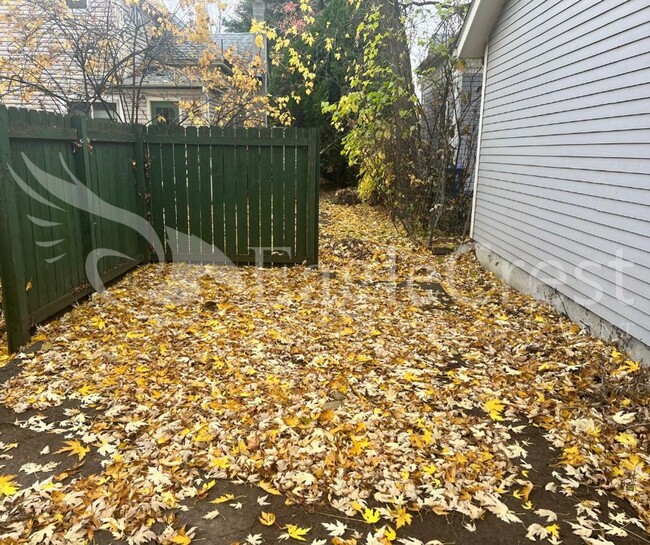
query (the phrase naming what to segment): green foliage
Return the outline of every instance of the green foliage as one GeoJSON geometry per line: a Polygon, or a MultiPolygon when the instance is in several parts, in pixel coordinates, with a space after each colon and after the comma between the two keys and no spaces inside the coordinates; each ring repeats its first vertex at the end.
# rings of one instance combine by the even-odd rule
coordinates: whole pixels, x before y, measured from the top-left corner
{"type": "Polygon", "coordinates": [[[339,181],[347,182],[354,174],[358,181],[360,195],[366,200],[383,202],[411,236],[418,236],[437,223],[431,213],[439,200],[447,198],[446,187],[449,183],[456,186],[453,142],[462,127],[453,120],[454,106],[453,73],[456,62],[452,55],[455,32],[449,32],[462,17],[467,3],[462,0],[452,0],[436,9],[440,23],[430,43],[434,61],[427,72],[438,80],[440,67],[444,66],[441,91],[436,98],[437,112],[431,120],[426,119],[414,89],[404,7],[398,0],[293,0],[284,2],[280,11],[271,12],[268,25],[253,24],[253,32],[262,33],[269,39],[273,66],[270,81],[271,94],[285,98],[296,126],[317,125],[322,128],[322,173],[339,181]],[[435,143],[429,136],[433,133],[437,134],[435,143]],[[434,127],[433,131],[423,130],[430,125],[434,127]]]}
{"type": "Polygon", "coordinates": [[[357,24],[363,16],[361,11],[344,0],[329,0],[314,7],[313,22],[305,22],[299,15],[299,5],[293,2],[285,2],[283,9],[283,16],[275,25],[281,31],[296,28],[300,39],[291,39],[291,47],[278,48],[274,51],[269,90],[273,96],[292,96],[293,100],[289,104],[289,109],[294,118],[294,125],[303,127],[316,126],[321,128],[322,153],[321,158],[321,171],[323,176],[340,186],[351,185],[357,182],[357,171],[342,154],[342,134],[333,126],[330,114],[322,110],[321,103],[337,103],[348,88],[347,75],[350,67],[361,52],[354,35],[357,24]],[[313,87],[306,86],[303,74],[291,68],[297,56],[313,71],[313,87]]]}
{"type": "Polygon", "coordinates": [[[343,151],[349,162],[360,169],[359,194],[366,200],[381,200],[390,205],[402,221],[408,217],[400,208],[404,203],[405,190],[415,178],[413,157],[415,136],[417,129],[415,114],[416,101],[412,84],[407,45],[402,21],[395,4],[386,2],[376,4],[363,15],[354,32],[362,54],[352,63],[347,77],[348,91],[336,102],[327,102],[322,105],[323,111],[331,115],[335,128],[345,133],[343,137],[343,151]]]}

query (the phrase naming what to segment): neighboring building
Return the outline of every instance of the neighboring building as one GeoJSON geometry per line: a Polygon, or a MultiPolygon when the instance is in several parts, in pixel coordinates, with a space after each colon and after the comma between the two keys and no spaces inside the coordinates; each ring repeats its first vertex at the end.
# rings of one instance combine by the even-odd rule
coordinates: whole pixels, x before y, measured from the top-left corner
{"type": "Polygon", "coordinates": [[[416,70],[421,91],[422,117],[419,126],[424,138],[428,139],[434,154],[437,149],[446,148],[446,139],[453,133],[452,146],[455,151],[455,156],[452,167],[461,181],[462,187],[457,187],[458,191],[471,191],[473,184],[473,172],[480,105],[480,97],[482,78],[482,65],[480,61],[470,59],[459,65],[452,65],[448,56],[432,51],[416,70]]]}
{"type": "MultiPolygon", "coordinates": [[[[61,54],[53,66],[47,68],[47,85],[57,91],[51,94],[36,90],[28,94],[28,99],[21,94],[24,87],[14,85],[11,92],[3,91],[3,82],[7,81],[10,74],[0,74],[0,98],[5,105],[35,108],[62,113],[82,114],[94,118],[116,119],[126,121],[134,119],[133,112],[138,111],[137,121],[144,123],[173,122],[183,118],[182,103],[197,103],[207,111],[218,103],[220,92],[205,91],[204,83],[189,75],[187,69],[197,65],[204,48],[196,44],[176,39],[169,33],[162,32],[154,45],[131,45],[153,57],[145,62],[139,61],[138,73],[121,73],[124,83],[103,88],[100,94],[86,91],[73,58],[73,52],[61,54]]],[[[115,26],[100,17],[95,34],[102,31],[102,25],[114,32],[133,33],[133,43],[146,39],[138,29],[143,25],[156,25],[156,17],[142,10],[142,3],[115,2],[107,5],[106,0],[66,0],[72,20],[90,12],[110,15],[107,19],[116,21],[115,26]]],[[[259,76],[262,81],[260,92],[266,92],[268,67],[265,41],[262,49],[255,44],[255,35],[248,33],[222,33],[213,35],[217,56],[213,66],[228,74],[231,67],[223,55],[231,49],[245,62],[251,61],[255,55],[260,55],[263,67],[259,76]]],[[[253,2],[254,16],[261,21],[265,19],[265,4],[263,0],[253,2]]],[[[8,47],[9,36],[0,39],[0,56],[16,55],[8,47]]],[[[5,3],[0,8],[0,14],[7,18],[10,8],[5,3]]],[[[128,50],[121,53],[120,62],[129,54],[128,50]]],[[[55,43],[59,37],[46,38],[55,43]]],[[[184,23],[178,21],[179,28],[184,23]]]]}
{"type": "MultiPolygon", "coordinates": [[[[155,124],[158,120],[175,121],[180,117],[180,104],[193,101],[202,104],[205,109],[218,102],[218,95],[204,93],[203,82],[188,78],[183,69],[196,63],[202,51],[194,45],[185,43],[175,49],[165,62],[161,62],[158,67],[145,75],[141,84],[140,114],[142,119],[155,124]]],[[[255,43],[255,35],[248,33],[219,33],[212,36],[222,59],[226,51],[233,50],[245,62],[250,62],[256,54],[265,59],[265,54],[255,43]]],[[[259,77],[263,79],[260,91],[266,93],[268,64],[266,65],[259,77]]],[[[218,63],[221,70],[227,72],[231,69],[224,60],[218,63]]]]}
{"type": "Polygon", "coordinates": [[[596,335],[609,339],[615,338],[636,357],[650,363],[650,151],[650,5],[644,0],[585,2],[575,0],[473,0],[456,51],[461,58],[482,58],[485,69],[472,232],[480,261],[516,287],[548,301],[596,335]]]}

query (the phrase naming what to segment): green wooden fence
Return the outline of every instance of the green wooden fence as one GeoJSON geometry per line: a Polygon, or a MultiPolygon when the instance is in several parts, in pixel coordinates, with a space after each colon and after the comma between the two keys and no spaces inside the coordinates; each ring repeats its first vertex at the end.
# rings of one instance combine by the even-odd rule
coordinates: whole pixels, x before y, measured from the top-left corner
{"type": "Polygon", "coordinates": [[[251,263],[317,263],[319,133],[318,129],[244,128],[233,129],[181,127],[150,127],[145,136],[151,173],[150,210],[152,224],[161,240],[165,240],[168,258],[185,261],[251,263]]]}
{"type": "Polygon", "coordinates": [[[217,129],[141,126],[0,107],[0,266],[7,332],[12,352],[29,340],[31,327],[51,316],[93,291],[86,272],[90,256],[96,255],[92,264],[105,283],[155,256],[176,261],[255,263],[318,263],[318,210],[319,148],[317,129],[217,129]]]}
{"type": "Polygon", "coordinates": [[[138,184],[144,189],[144,178],[137,180],[132,167],[136,150],[135,128],[131,126],[20,109],[0,107],[0,263],[6,324],[10,349],[15,350],[30,338],[30,327],[46,319],[92,291],[86,277],[86,259],[95,248],[111,248],[125,257],[108,257],[97,262],[102,281],[109,281],[144,261],[148,248],[138,235],[118,223],[89,214],[74,204],[84,195],[73,185],[73,179],[79,180],[104,202],[137,213],[139,209],[138,184]],[[36,179],[37,169],[43,170],[61,191],[55,196],[36,179]]]}

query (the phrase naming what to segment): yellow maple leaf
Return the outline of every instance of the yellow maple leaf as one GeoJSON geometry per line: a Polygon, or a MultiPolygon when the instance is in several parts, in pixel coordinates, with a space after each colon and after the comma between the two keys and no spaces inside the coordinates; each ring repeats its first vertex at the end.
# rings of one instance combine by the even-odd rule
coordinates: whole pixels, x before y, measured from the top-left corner
{"type": "Polygon", "coordinates": [[[274,513],[268,512],[262,512],[260,516],[258,517],[260,522],[264,525],[267,526],[271,526],[275,523],[276,519],[276,515],[274,513]]]}
{"type": "Polygon", "coordinates": [[[307,528],[302,528],[295,525],[288,524],[285,528],[287,531],[287,533],[290,537],[299,541],[307,541],[304,537],[311,529],[311,527],[307,528]]]}
{"type": "Polygon", "coordinates": [[[433,464],[430,464],[423,467],[422,470],[425,474],[432,475],[437,471],[437,467],[433,464]]]}
{"type": "Polygon", "coordinates": [[[562,453],[562,457],[561,461],[572,466],[576,467],[584,461],[584,457],[581,455],[579,447],[575,444],[574,446],[565,448],[562,453]]]}
{"type": "Polygon", "coordinates": [[[625,357],[626,356],[615,348],[613,348],[611,354],[612,358],[618,363],[620,363],[625,357]]]}
{"type": "Polygon", "coordinates": [[[203,484],[200,491],[201,495],[206,493],[216,485],[216,480],[212,480],[203,484]]]}
{"type": "Polygon", "coordinates": [[[0,475],[0,497],[7,496],[11,496],[17,493],[18,487],[14,480],[15,475],[0,475]]]}
{"type": "Polygon", "coordinates": [[[371,524],[378,522],[380,519],[380,514],[378,510],[370,508],[365,508],[362,513],[363,518],[366,523],[371,524]]]}
{"type": "Polygon", "coordinates": [[[231,466],[230,465],[228,456],[223,456],[221,457],[215,458],[210,461],[210,468],[226,469],[231,466]]]}
{"type": "Polygon", "coordinates": [[[504,402],[498,399],[494,398],[484,403],[483,406],[484,410],[489,414],[490,418],[497,421],[502,421],[503,419],[501,414],[504,408],[504,402]]]}
{"type": "Polygon", "coordinates": [[[628,470],[633,471],[637,469],[642,470],[644,466],[643,460],[636,454],[631,454],[630,456],[620,462],[620,467],[628,470]]]}
{"type": "Polygon", "coordinates": [[[186,530],[182,529],[171,539],[171,543],[173,543],[179,545],[188,545],[192,542],[192,538],[186,535],[185,531],[186,530]]]}
{"type": "Polygon", "coordinates": [[[257,485],[268,493],[274,495],[281,495],[281,492],[275,488],[269,483],[264,481],[260,481],[257,485]]]}
{"type": "Polygon", "coordinates": [[[101,330],[105,328],[106,327],[106,323],[105,322],[102,318],[98,317],[93,317],[91,320],[91,324],[96,327],[96,328],[101,330]]]}
{"type": "Polygon", "coordinates": [[[391,542],[395,540],[397,536],[396,532],[392,527],[388,526],[387,526],[384,531],[384,538],[391,542]]]}
{"type": "Polygon", "coordinates": [[[87,396],[96,392],[95,391],[92,385],[85,384],[77,391],[83,396],[87,396]]]}
{"type": "Polygon", "coordinates": [[[556,538],[559,538],[559,533],[560,527],[555,522],[554,524],[546,526],[545,529],[552,535],[556,538]]]}
{"type": "Polygon", "coordinates": [[[410,525],[412,521],[412,515],[407,512],[405,508],[399,508],[396,512],[396,528],[398,529],[406,525],[410,525]]]}
{"type": "Polygon", "coordinates": [[[615,372],[616,374],[623,373],[627,374],[632,373],[639,371],[640,367],[639,363],[635,361],[631,360],[626,360],[623,364],[618,367],[615,372]]]}
{"type": "Polygon", "coordinates": [[[221,496],[213,500],[211,500],[211,503],[215,504],[219,504],[234,500],[235,496],[232,494],[228,493],[221,496]]]}
{"type": "Polygon", "coordinates": [[[637,444],[637,440],[635,436],[629,433],[621,433],[615,437],[615,440],[620,443],[627,446],[636,446],[637,444]]]}
{"type": "Polygon", "coordinates": [[[79,441],[76,440],[64,441],[64,445],[68,445],[62,448],[55,453],[64,453],[69,452],[68,456],[77,455],[79,460],[82,460],[90,451],[90,447],[84,447],[79,441]]]}

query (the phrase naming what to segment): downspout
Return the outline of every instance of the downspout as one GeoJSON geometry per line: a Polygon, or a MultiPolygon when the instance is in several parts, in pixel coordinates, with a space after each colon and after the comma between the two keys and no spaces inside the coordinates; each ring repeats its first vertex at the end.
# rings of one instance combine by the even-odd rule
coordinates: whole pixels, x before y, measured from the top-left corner
{"type": "Polygon", "coordinates": [[[470,238],[472,238],[473,240],[477,195],[480,157],[481,151],[484,110],[488,64],[489,38],[485,46],[483,64],[482,84],[479,117],[479,122],[477,138],[477,143],[473,189],[470,231],[470,238]]]}

